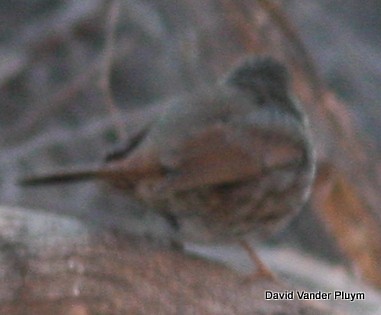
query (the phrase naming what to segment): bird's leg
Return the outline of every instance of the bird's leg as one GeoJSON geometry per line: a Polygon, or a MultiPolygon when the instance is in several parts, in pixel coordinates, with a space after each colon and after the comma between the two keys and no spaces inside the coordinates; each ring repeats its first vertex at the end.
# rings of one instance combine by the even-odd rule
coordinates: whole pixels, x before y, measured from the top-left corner
{"type": "Polygon", "coordinates": [[[256,270],[247,276],[247,279],[249,282],[256,281],[259,279],[267,279],[273,281],[278,281],[277,277],[265,264],[259,257],[252,246],[245,240],[240,240],[240,244],[244,249],[247,253],[252,261],[256,266],[256,270]]]}
{"type": "MultiPolygon", "coordinates": [[[[163,211],[162,213],[161,211],[161,215],[166,221],[170,226],[174,233],[178,232],[180,228],[180,226],[177,217],[171,213],[163,211]]],[[[176,251],[183,252],[185,251],[184,245],[183,241],[174,236],[170,238],[169,242],[170,248],[176,251]]]]}

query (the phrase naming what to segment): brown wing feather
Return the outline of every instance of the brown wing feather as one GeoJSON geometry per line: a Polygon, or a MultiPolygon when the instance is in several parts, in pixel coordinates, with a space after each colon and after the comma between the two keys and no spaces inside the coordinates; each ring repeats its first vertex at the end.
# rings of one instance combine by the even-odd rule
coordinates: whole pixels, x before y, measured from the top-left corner
{"type": "Polygon", "coordinates": [[[226,126],[220,124],[211,126],[202,132],[186,141],[180,147],[166,156],[163,160],[164,164],[174,171],[162,182],[162,189],[166,189],[180,191],[199,187],[205,185],[214,185],[230,183],[243,180],[257,176],[270,169],[285,166],[301,159],[302,155],[301,149],[278,136],[272,138],[270,130],[264,130],[256,132],[226,126]]]}

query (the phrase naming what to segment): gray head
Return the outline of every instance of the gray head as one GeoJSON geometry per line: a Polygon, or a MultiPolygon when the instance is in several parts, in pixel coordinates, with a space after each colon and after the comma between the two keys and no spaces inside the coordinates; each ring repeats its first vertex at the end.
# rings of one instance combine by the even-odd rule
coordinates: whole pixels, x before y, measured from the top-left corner
{"type": "Polygon", "coordinates": [[[272,57],[252,57],[244,62],[232,71],[227,80],[228,83],[239,88],[253,93],[259,103],[263,103],[269,100],[283,100],[288,97],[289,81],[289,76],[286,67],[272,57]]]}

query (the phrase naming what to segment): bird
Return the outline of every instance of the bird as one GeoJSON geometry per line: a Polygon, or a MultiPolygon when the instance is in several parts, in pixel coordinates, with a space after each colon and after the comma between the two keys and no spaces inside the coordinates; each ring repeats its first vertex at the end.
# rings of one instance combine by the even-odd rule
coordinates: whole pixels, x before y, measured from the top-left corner
{"type": "Polygon", "coordinates": [[[285,65],[272,56],[257,56],[248,56],[234,66],[222,79],[171,99],[160,114],[145,128],[130,140],[123,149],[108,156],[102,164],[94,167],[65,170],[23,178],[19,184],[26,185],[45,184],[94,179],[102,180],[132,196],[147,206],[171,218],[178,225],[177,237],[181,242],[214,243],[237,241],[246,249],[257,267],[254,275],[273,276],[246,240],[251,234],[260,239],[265,238],[281,230],[303,208],[309,197],[315,173],[315,154],[309,122],[303,106],[292,91],[290,75],[285,65]]]}

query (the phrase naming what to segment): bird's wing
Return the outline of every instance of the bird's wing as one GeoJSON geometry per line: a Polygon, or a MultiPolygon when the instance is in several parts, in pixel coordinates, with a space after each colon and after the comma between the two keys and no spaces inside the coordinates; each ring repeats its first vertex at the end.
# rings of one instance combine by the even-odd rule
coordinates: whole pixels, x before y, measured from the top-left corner
{"type": "Polygon", "coordinates": [[[296,142],[291,141],[287,133],[281,134],[276,129],[259,127],[241,128],[220,124],[214,124],[186,140],[167,149],[162,158],[162,162],[169,171],[162,184],[162,189],[181,191],[195,188],[205,185],[214,185],[225,184],[242,181],[260,175],[269,170],[297,163],[303,158],[303,147],[296,142]]]}

